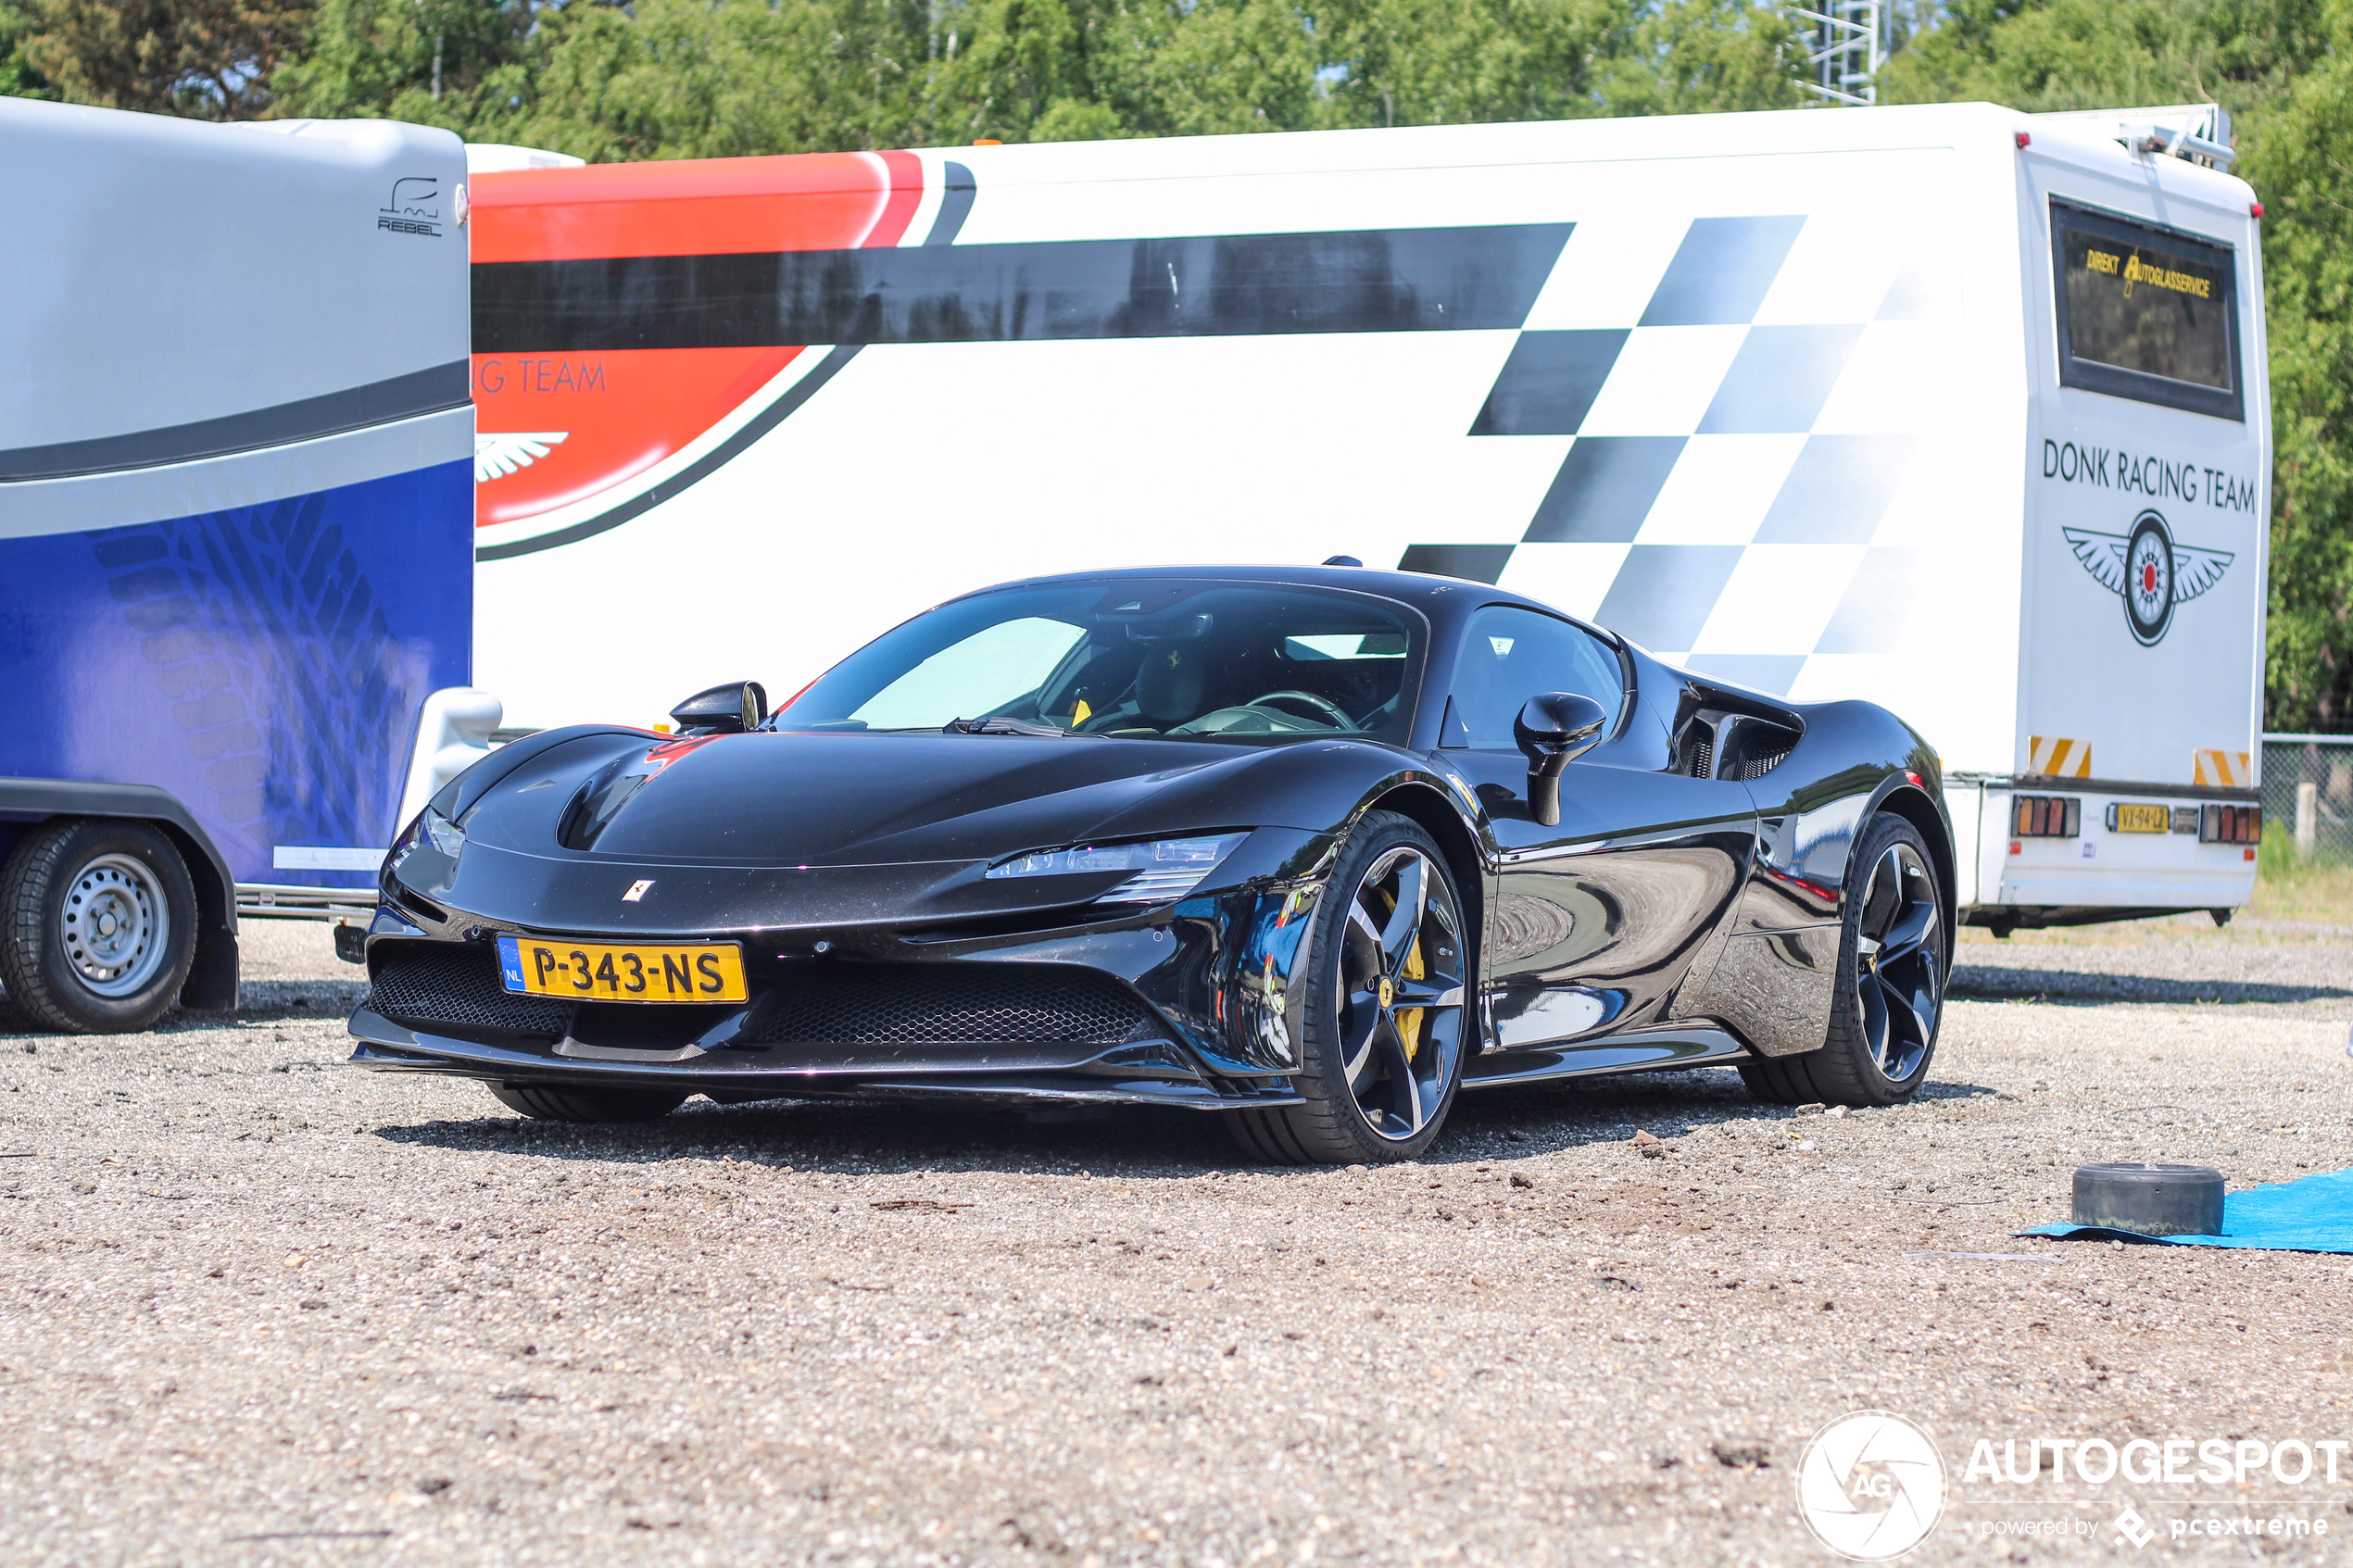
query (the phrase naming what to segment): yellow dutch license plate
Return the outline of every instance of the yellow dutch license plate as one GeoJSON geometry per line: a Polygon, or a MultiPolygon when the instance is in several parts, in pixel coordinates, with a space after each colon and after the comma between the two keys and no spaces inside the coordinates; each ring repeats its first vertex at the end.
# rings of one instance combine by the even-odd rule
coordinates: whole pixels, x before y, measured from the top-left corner
{"type": "Polygon", "coordinates": [[[2161,804],[2119,804],[2116,831],[2122,833],[2165,834],[2171,830],[2171,809],[2161,804]]]}
{"type": "Polygon", "coordinates": [[[737,944],[613,944],[535,940],[502,935],[497,941],[504,986],[509,992],[588,1000],[657,1003],[737,1002],[749,999],[741,953],[737,944]]]}

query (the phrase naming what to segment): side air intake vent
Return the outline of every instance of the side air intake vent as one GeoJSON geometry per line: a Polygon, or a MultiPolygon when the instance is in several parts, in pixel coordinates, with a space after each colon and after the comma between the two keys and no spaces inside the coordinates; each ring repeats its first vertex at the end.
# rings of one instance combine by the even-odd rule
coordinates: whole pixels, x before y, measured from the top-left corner
{"type": "Polygon", "coordinates": [[[1694,685],[1686,689],[1670,752],[1668,771],[1694,778],[1745,781],[1760,778],[1784,760],[1797,746],[1803,733],[1793,715],[1770,717],[1730,705],[1750,700],[1741,695],[1708,691],[1694,685]]]}
{"type": "Polygon", "coordinates": [[[1746,781],[1761,777],[1786,758],[1794,747],[1800,736],[1794,728],[1753,715],[1730,713],[1717,722],[1717,777],[1746,781]]]}

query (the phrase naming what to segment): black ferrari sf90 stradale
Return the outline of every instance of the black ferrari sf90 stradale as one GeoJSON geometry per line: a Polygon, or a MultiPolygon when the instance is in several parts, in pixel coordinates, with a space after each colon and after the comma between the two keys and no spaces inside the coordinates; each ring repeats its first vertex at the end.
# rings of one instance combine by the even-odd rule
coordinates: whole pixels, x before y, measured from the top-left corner
{"type": "Polygon", "coordinates": [[[1894,715],[1862,701],[1793,705],[1666,666],[1606,633],[1484,583],[1347,568],[1148,570],[1037,580],[981,591],[921,614],[849,658],[772,716],[756,684],[713,688],[678,709],[679,734],[574,726],[509,744],[442,790],[388,855],[365,952],[372,986],[350,1024],[366,1067],[472,1076],[522,1114],[569,1121],[648,1121],[698,1093],[723,1102],[791,1097],[1170,1105],[1221,1111],[1250,1151],[1269,1160],[1355,1161],[1414,1157],[1435,1138],[1457,1090],[1680,1065],[1734,1065],[1761,1099],[1880,1105],[1910,1097],[1929,1071],[1951,955],[1953,845],[1932,750],[1894,715]]]}

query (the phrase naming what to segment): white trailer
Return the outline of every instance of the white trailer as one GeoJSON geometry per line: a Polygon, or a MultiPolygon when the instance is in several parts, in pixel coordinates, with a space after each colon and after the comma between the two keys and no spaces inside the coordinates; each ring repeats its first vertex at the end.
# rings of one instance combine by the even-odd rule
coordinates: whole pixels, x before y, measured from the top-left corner
{"type": "Polygon", "coordinates": [[[1689,669],[1801,701],[1865,696],[1903,713],[1942,750],[1969,919],[1999,928],[2244,904],[2253,884],[2270,445],[2256,207],[2210,116],[2036,117],[1971,105],[514,169],[473,177],[479,670],[518,725],[657,717],[687,691],[746,676],[789,693],[865,639],[949,594],[1027,573],[1174,562],[1364,560],[1502,583],[1605,625],[1689,669]]]}
{"type": "Polygon", "coordinates": [[[0,979],[18,1010],[54,1029],[143,1029],[176,1001],[208,1010],[235,1003],[238,914],[366,915],[383,851],[402,822],[497,722],[495,700],[469,689],[472,561],[463,149],[449,132],[378,120],[227,125],[0,97],[0,139],[14,217],[0,244],[0,979]]]}

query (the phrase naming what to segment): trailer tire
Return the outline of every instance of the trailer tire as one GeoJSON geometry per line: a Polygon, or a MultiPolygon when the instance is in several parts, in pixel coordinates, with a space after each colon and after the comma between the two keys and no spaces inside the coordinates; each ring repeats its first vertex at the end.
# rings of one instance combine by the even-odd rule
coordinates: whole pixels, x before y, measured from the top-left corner
{"type": "Polygon", "coordinates": [[[0,979],[16,1009],[36,1025],[62,1033],[127,1033],[146,1030],[174,1004],[194,961],[198,915],[192,879],[175,844],[147,822],[118,818],[60,818],[43,824],[21,838],[0,870],[0,979]]]}

